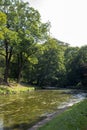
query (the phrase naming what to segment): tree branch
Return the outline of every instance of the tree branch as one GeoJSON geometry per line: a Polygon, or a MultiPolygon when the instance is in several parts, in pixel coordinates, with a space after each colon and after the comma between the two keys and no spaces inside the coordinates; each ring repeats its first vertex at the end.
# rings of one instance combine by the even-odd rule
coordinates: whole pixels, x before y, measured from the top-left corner
{"type": "Polygon", "coordinates": [[[1,53],[0,54],[0,55],[5,56],[7,56],[5,54],[1,53]]]}

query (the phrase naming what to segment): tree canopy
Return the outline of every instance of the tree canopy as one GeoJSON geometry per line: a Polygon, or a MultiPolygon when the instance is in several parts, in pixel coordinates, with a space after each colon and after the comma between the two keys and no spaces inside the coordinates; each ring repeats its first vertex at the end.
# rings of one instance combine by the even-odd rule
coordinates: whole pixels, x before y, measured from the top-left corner
{"type": "Polygon", "coordinates": [[[8,79],[16,80],[18,82],[25,82],[36,85],[41,86],[51,86],[62,87],[73,86],[77,86],[80,84],[84,85],[82,86],[87,86],[87,46],[84,46],[80,48],[78,47],[72,47],[67,43],[65,43],[61,41],[50,36],[50,24],[49,22],[45,23],[42,22],[41,19],[40,13],[32,7],[30,7],[29,3],[17,0],[1,0],[0,3],[0,79],[3,79],[6,84],[8,84],[8,79]]]}

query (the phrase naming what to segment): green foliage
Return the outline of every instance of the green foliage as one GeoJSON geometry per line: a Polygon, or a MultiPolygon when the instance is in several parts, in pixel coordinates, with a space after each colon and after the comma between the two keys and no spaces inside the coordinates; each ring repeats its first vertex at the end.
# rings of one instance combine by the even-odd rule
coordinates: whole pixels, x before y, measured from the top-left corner
{"type": "Polygon", "coordinates": [[[36,89],[34,87],[24,84],[23,85],[19,84],[15,84],[17,85],[13,84],[12,83],[13,86],[11,87],[8,87],[4,85],[0,85],[0,94],[15,94],[27,92],[34,90],[33,91],[36,89]],[[13,87],[14,86],[15,85],[15,87],[13,87]]]}
{"type": "Polygon", "coordinates": [[[79,65],[86,63],[87,63],[87,45],[85,46],[84,46],[79,49],[79,53],[77,57],[77,58],[79,65]]]}
{"type": "Polygon", "coordinates": [[[2,12],[0,10],[0,26],[4,26],[6,24],[7,20],[6,19],[6,15],[2,12]]]}
{"type": "Polygon", "coordinates": [[[4,38],[3,34],[4,35],[3,29],[5,28],[5,26],[7,21],[6,16],[5,14],[0,11],[0,40],[3,40],[4,38]]]}
{"type": "Polygon", "coordinates": [[[59,74],[60,76],[61,70],[63,74],[65,68],[64,67],[64,60],[62,48],[58,45],[58,42],[54,39],[49,39],[44,45],[45,49],[43,54],[42,55],[42,56],[39,60],[38,68],[41,68],[37,71],[39,74],[39,79],[41,83],[39,84],[44,84],[45,86],[45,84],[49,86],[55,85],[59,85],[58,84],[59,77],[60,78],[62,77],[58,76],[59,74]]]}
{"type": "Polygon", "coordinates": [[[37,84],[41,86],[58,86],[56,87],[65,86],[76,86],[77,84],[83,80],[81,76],[81,70],[80,66],[87,63],[87,46],[84,46],[80,48],[76,47],[70,47],[69,45],[49,36],[50,27],[50,23],[42,23],[41,20],[39,12],[33,8],[29,6],[29,4],[25,2],[17,0],[1,0],[0,3],[0,74],[1,79],[3,77],[5,82],[8,82],[8,78],[12,78],[16,80],[17,80],[17,82],[23,81],[28,82],[32,84],[37,84]]]}
{"type": "Polygon", "coordinates": [[[79,50],[79,48],[75,47],[68,47],[65,51],[65,55],[64,53],[65,57],[65,61],[66,73],[66,84],[69,85],[73,86],[76,85],[79,81],[79,73],[78,75],[79,71],[78,73],[79,69],[78,71],[79,66],[78,65],[77,58],[79,50]]]}
{"type": "Polygon", "coordinates": [[[2,13],[0,13],[0,21],[2,21],[1,24],[4,25],[5,23],[5,26],[1,32],[0,36],[2,40],[1,43],[1,49],[3,49],[5,56],[6,54],[5,59],[6,65],[4,74],[4,78],[6,82],[8,82],[7,81],[9,74],[10,65],[12,56],[15,55],[15,57],[19,58],[20,59],[18,63],[17,62],[18,68],[17,66],[19,72],[18,73],[18,81],[20,78],[20,76],[22,72],[22,70],[27,58],[27,60],[31,58],[30,56],[34,53],[32,51],[33,49],[31,48],[35,48],[35,45],[38,41],[45,40],[45,37],[47,34],[48,29],[47,29],[49,25],[48,23],[42,23],[40,19],[40,15],[38,11],[31,7],[29,7],[29,4],[22,1],[16,0],[11,0],[5,1],[1,0],[0,3],[0,11],[4,12],[2,13]]]}
{"type": "Polygon", "coordinates": [[[26,79],[29,80],[27,81],[31,83],[38,84],[40,86],[46,85],[47,86],[51,86],[56,85],[54,86],[62,85],[61,79],[65,72],[64,59],[64,54],[63,47],[59,45],[58,41],[56,39],[50,38],[45,43],[40,45],[39,43],[38,46],[38,52],[33,56],[36,56],[38,62],[35,64],[32,63],[31,65],[28,65],[24,68],[28,68],[24,70],[28,71],[27,72],[27,74],[26,79]]]}

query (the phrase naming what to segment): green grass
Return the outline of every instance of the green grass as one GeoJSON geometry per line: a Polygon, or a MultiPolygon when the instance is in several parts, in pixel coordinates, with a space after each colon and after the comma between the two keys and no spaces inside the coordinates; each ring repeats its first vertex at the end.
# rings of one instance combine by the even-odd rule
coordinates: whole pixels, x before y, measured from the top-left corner
{"type": "Polygon", "coordinates": [[[70,108],[66,111],[59,115],[55,118],[53,119],[45,125],[37,130],[87,130],[87,99],[83,101],[77,104],[76,104],[70,108]]]}
{"type": "Polygon", "coordinates": [[[35,87],[29,86],[31,85],[27,85],[15,84],[17,85],[13,85],[9,87],[4,85],[0,85],[0,94],[16,94],[26,92],[33,90],[35,90],[35,87]]]}

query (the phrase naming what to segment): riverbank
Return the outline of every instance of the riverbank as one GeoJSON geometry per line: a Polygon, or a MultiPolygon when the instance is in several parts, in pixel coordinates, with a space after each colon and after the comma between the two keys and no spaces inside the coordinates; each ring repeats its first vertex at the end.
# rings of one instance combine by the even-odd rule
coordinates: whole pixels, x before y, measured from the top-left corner
{"type": "Polygon", "coordinates": [[[9,86],[4,85],[0,85],[0,94],[16,94],[20,93],[27,92],[34,90],[35,90],[35,87],[25,84],[19,84],[15,83],[17,84],[12,84],[9,86]]]}
{"type": "Polygon", "coordinates": [[[85,101],[81,101],[81,102],[74,105],[65,111],[61,114],[55,115],[57,116],[43,126],[37,129],[40,130],[54,130],[52,129],[57,130],[78,130],[76,129],[81,130],[87,130],[87,99],[83,100],[85,101]]]}

